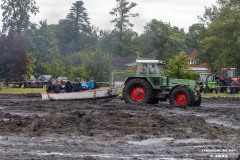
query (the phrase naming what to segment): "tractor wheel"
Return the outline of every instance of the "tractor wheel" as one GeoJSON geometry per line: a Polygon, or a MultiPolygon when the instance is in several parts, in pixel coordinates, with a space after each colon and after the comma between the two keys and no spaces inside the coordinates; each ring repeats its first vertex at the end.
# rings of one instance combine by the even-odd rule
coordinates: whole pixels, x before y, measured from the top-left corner
{"type": "Polygon", "coordinates": [[[239,87],[236,88],[236,93],[239,93],[239,87]]]}
{"type": "Polygon", "coordinates": [[[180,86],[174,89],[173,90],[170,94],[170,104],[178,106],[192,106],[194,103],[194,95],[192,91],[185,86],[180,86]]]}
{"type": "MultiPolygon", "coordinates": [[[[152,104],[154,100],[154,94],[153,90],[151,86],[146,80],[138,78],[136,78],[128,81],[125,85],[123,91],[123,98],[127,104],[128,103],[139,104],[148,103],[152,104]]],[[[156,104],[156,101],[155,102],[156,104]]]]}
{"type": "Polygon", "coordinates": [[[210,93],[213,93],[213,88],[211,88],[210,91],[210,93]]]}
{"type": "Polygon", "coordinates": [[[219,90],[218,86],[216,89],[215,87],[215,93],[218,94],[219,90]]]}
{"type": "Polygon", "coordinates": [[[219,90],[221,94],[222,93],[226,92],[227,88],[226,90],[226,85],[224,83],[220,82],[219,86],[219,90]]]}
{"type": "Polygon", "coordinates": [[[224,89],[222,85],[220,88],[220,93],[224,93],[226,91],[225,87],[224,89]]]}

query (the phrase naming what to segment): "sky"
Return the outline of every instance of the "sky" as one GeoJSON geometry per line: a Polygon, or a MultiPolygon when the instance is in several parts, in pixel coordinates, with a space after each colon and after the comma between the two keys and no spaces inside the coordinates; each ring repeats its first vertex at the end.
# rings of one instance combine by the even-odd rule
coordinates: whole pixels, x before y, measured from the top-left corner
{"type": "MultiPolygon", "coordinates": [[[[141,34],[144,30],[144,26],[148,23],[153,19],[160,20],[171,24],[171,26],[176,26],[184,29],[187,33],[189,26],[200,21],[197,18],[198,15],[203,15],[205,7],[211,7],[211,5],[216,3],[216,0],[129,0],[129,1],[138,3],[136,7],[132,9],[132,13],[139,13],[139,17],[130,19],[134,25],[133,30],[141,34]]],[[[40,11],[36,16],[31,16],[31,21],[39,24],[39,21],[47,19],[48,24],[57,24],[60,19],[64,19],[69,12],[72,5],[77,0],[35,0],[40,11]]],[[[113,25],[109,22],[114,18],[109,13],[116,5],[116,0],[82,0],[86,9],[90,19],[90,23],[100,29],[113,29],[113,25]]],[[[0,16],[0,26],[2,26],[2,16],[0,16]]]]}

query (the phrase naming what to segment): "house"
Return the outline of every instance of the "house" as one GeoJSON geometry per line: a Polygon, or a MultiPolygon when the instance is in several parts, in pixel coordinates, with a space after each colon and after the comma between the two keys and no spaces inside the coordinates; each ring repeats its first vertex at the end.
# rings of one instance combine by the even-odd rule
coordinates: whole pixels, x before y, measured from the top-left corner
{"type": "Polygon", "coordinates": [[[200,72],[207,72],[209,71],[208,66],[209,65],[205,62],[201,62],[198,58],[199,51],[198,53],[197,49],[192,49],[187,56],[187,57],[189,61],[189,68],[193,70],[193,71],[200,72]]]}

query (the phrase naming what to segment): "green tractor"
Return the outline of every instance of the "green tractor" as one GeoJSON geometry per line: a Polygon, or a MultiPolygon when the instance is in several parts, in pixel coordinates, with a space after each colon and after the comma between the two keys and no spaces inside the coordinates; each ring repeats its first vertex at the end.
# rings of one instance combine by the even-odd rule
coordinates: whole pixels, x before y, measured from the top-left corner
{"type": "Polygon", "coordinates": [[[217,87],[216,76],[216,74],[210,73],[200,73],[197,78],[198,83],[200,86],[200,92],[208,93],[210,93],[208,92],[213,93],[214,90],[217,94],[219,91],[219,87],[217,87]]]}
{"type": "Polygon", "coordinates": [[[123,98],[126,103],[139,104],[155,104],[161,101],[165,101],[169,100],[169,103],[176,106],[201,106],[201,101],[200,88],[196,82],[197,81],[182,79],[173,79],[165,76],[165,62],[160,60],[136,60],[137,66],[136,70],[136,74],[127,78],[124,84],[123,93],[123,98]]]}

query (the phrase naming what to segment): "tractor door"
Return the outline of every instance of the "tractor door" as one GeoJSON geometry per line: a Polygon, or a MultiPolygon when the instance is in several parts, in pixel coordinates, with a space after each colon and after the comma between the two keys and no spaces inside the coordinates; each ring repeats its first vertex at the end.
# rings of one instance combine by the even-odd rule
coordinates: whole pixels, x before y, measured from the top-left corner
{"type": "Polygon", "coordinates": [[[163,64],[155,63],[138,63],[137,66],[137,70],[136,75],[138,75],[142,77],[142,78],[146,78],[151,85],[153,89],[160,89],[162,85],[162,77],[166,76],[165,75],[164,65],[163,64]]]}
{"type": "Polygon", "coordinates": [[[163,78],[161,77],[165,77],[165,74],[164,65],[158,63],[154,63],[152,64],[148,64],[149,72],[148,76],[150,81],[151,81],[152,85],[153,88],[156,89],[161,89],[163,81],[163,78]]]}

